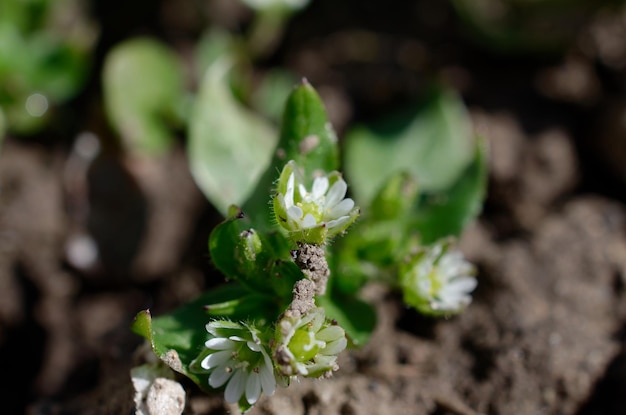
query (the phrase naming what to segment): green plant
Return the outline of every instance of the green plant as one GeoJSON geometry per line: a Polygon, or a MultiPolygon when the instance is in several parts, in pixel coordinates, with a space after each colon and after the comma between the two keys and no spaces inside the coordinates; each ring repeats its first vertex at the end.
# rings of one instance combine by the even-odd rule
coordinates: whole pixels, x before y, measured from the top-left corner
{"type": "Polygon", "coordinates": [[[273,127],[236,102],[224,85],[229,63],[217,60],[208,68],[189,119],[189,156],[194,176],[207,197],[227,218],[212,231],[208,243],[213,264],[229,281],[169,315],[152,318],[148,309],[138,314],[132,330],[149,340],[155,355],[207,391],[223,387],[226,401],[238,404],[243,412],[254,406],[261,394],[272,395],[277,385],[287,386],[293,377],[327,377],[337,369],[336,356],[346,348],[364,344],[375,326],[374,308],[359,298],[360,289],[370,281],[384,282],[403,292],[405,301],[420,312],[436,316],[456,314],[469,304],[476,281],[473,268],[454,247],[452,239],[479,213],[486,183],[486,158],[484,142],[474,139],[463,106],[453,93],[438,90],[426,102],[407,113],[376,125],[354,129],[346,138],[346,180],[340,172],[339,144],[318,94],[306,81],[298,85],[287,98],[279,141],[273,139],[273,127]],[[348,188],[355,198],[345,198],[348,188]]]}

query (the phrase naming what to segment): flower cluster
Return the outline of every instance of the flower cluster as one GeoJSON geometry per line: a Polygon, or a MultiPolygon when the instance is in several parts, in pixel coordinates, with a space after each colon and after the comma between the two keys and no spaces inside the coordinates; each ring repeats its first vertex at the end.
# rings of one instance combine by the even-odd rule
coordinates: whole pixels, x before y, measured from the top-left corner
{"type": "Polygon", "coordinates": [[[289,376],[301,375],[307,377],[317,378],[329,375],[332,371],[337,370],[336,360],[338,354],[346,348],[347,340],[343,328],[327,320],[323,308],[318,307],[311,310],[304,316],[300,316],[287,313],[280,321],[277,327],[276,340],[273,355],[278,364],[278,369],[282,375],[289,376]]]}
{"type": "Polygon", "coordinates": [[[410,259],[400,270],[400,282],[403,292],[405,302],[426,314],[448,314],[458,312],[471,303],[471,292],[477,287],[477,281],[474,277],[475,271],[474,267],[464,259],[461,252],[456,250],[449,251],[450,243],[438,243],[431,247],[422,251],[410,259]]]}
{"type": "Polygon", "coordinates": [[[289,232],[292,239],[301,242],[322,245],[326,240],[344,231],[355,221],[359,213],[352,199],[345,197],[347,190],[347,185],[338,172],[314,178],[311,191],[308,191],[298,173],[295,163],[291,161],[285,165],[278,181],[277,193],[274,199],[274,212],[278,223],[289,232]]]}
{"type": "Polygon", "coordinates": [[[207,324],[206,329],[212,337],[205,342],[206,349],[197,360],[201,369],[210,372],[208,383],[213,388],[219,388],[225,385],[224,399],[230,403],[237,403],[243,399],[252,406],[259,398],[262,392],[271,397],[277,385],[272,362],[266,349],[266,345],[260,339],[258,330],[251,326],[227,321],[214,321],[207,324]]]}

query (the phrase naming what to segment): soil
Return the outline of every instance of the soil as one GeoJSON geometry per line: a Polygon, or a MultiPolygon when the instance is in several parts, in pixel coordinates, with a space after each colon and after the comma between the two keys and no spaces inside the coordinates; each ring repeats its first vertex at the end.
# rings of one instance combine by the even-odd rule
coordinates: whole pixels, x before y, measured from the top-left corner
{"type": "MultiPolygon", "coordinates": [[[[342,353],[339,370],[330,380],[303,380],[262,399],[251,414],[423,414],[436,415],[509,414],[626,415],[626,172],[624,48],[608,48],[626,32],[623,21],[608,13],[591,14],[557,54],[495,51],[471,39],[448,3],[435,0],[389,2],[317,0],[291,21],[275,51],[263,59],[264,66],[282,65],[307,78],[320,91],[340,135],[351,123],[371,120],[416,98],[433,76],[458,89],[470,108],[476,131],[489,140],[491,157],[488,197],[481,217],[466,230],[459,245],[479,270],[479,284],[470,308],[451,319],[428,319],[403,306],[398,294],[373,285],[362,294],[377,307],[379,320],[371,341],[363,348],[342,353]],[[377,46],[365,56],[353,39],[369,39],[377,46]]],[[[207,235],[220,218],[192,182],[182,145],[162,160],[131,158],[106,144],[94,160],[80,159],[80,150],[71,144],[86,131],[94,131],[103,143],[113,142],[100,114],[98,75],[102,57],[114,42],[142,33],[158,36],[184,54],[197,38],[204,24],[187,1],[163,0],[156,2],[92,2],[92,11],[102,30],[92,81],[83,94],[67,106],[75,115],[68,126],[27,139],[8,136],[0,151],[0,358],[2,414],[127,414],[133,411],[129,371],[143,342],[128,329],[136,312],[149,307],[154,316],[172,310],[223,279],[211,266],[206,247],[207,235]]],[[[250,14],[227,0],[199,2],[217,25],[245,31],[250,14]]],[[[186,413],[213,415],[238,412],[218,395],[204,395],[183,378],[188,397],[186,413]]]]}

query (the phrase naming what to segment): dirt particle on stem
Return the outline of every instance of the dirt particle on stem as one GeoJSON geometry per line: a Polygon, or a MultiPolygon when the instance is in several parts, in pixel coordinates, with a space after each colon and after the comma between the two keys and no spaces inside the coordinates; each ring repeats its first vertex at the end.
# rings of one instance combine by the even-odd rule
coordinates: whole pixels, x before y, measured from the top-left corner
{"type": "Polygon", "coordinates": [[[292,254],[296,265],[302,270],[306,277],[310,279],[315,284],[316,290],[315,294],[322,295],[325,293],[328,279],[330,272],[326,259],[324,246],[304,243],[299,243],[298,245],[299,249],[293,251],[292,254]]]}

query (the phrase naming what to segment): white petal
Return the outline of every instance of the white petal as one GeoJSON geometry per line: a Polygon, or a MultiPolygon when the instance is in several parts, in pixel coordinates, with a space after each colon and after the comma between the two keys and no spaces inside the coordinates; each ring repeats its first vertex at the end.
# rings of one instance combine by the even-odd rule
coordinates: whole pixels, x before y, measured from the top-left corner
{"type": "Polygon", "coordinates": [[[326,206],[333,207],[341,201],[345,196],[347,189],[347,185],[345,181],[341,179],[337,180],[330,189],[326,197],[326,206]]]}
{"type": "Polygon", "coordinates": [[[224,394],[226,402],[231,403],[237,403],[241,397],[245,389],[248,376],[246,370],[236,370],[226,387],[224,394]]]}
{"type": "Polygon", "coordinates": [[[329,342],[337,340],[344,337],[345,333],[343,329],[339,326],[335,325],[336,326],[331,326],[324,329],[320,331],[316,334],[316,338],[323,341],[329,342]]]}
{"type": "Polygon", "coordinates": [[[459,251],[454,251],[446,254],[441,258],[438,265],[441,272],[443,272],[449,278],[456,276],[469,275],[472,271],[473,268],[471,264],[463,259],[463,254],[459,251]]]}
{"type": "Polygon", "coordinates": [[[201,367],[208,370],[209,369],[214,368],[218,366],[223,364],[232,358],[232,350],[225,350],[223,351],[219,351],[211,354],[204,358],[201,363],[201,367]]]}
{"type": "Polygon", "coordinates": [[[307,325],[309,331],[315,333],[319,331],[325,321],[325,314],[323,309],[317,308],[310,312],[309,312],[298,326],[301,327],[307,325]]]}
{"type": "Polygon", "coordinates": [[[297,221],[303,218],[303,211],[300,207],[296,206],[292,206],[287,209],[287,214],[290,219],[297,221]]]}
{"type": "Polygon", "coordinates": [[[349,221],[350,217],[348,216],[341,216],[343,217],[329,221],[327,224],[328,229],[340,228],[342,226],[349,221]]]}
{"type": "Polygon", "coordinates": [[[318,199],[323,196],[324,196],[329,186],[329,182],[327,176],[322,176],[324,177],[319,177],[315,179],[313,184],[312,191],[312,195],[313,199],[318,199]]]}
{"type": "Polygon", "coordinates": [[[233,349],[235,345],[235,343],[228,339],[219,337],[217,338],[213,338],[205,342],[205,346],[210,349],[215,350],[222,350],[233,349]]]}
{"type": "Polygon", "coordinates": [[[230,336],[229,339],[233,341],[240,342],[244,342],[247,340],[239,336],[230,336]]]}
{"type": "Polygon", "coordinates": [[[302,199],[307,200],[310,198],[309,192],[306,189],[303,184],[299,184],[298,188],[302,199]]]}
{"type": "Polygon", "coordinates": [[[326,355],[336,355],[342,351],[347,347],[347,339],[344,337],[340,339],[329,343],[328,343],[326,347],[322,350],[322,353],[326,355]]]}
{"type": "Polygon", "coordinates": [[[247,344],[248,348],[251,348],[249,349],[256,352],[260,352],[261,351],[261,347],[260,345],[255,343],[256,342],[248,341],[247,344]]]}
{"type": "Polygon", "coordinates": [[[275,390],[276,386],[276,380],[273,372],[273,368],[266,365],[264,365],[261,369],[259,374],[263,392],[268,396],[272,396],[275,390]]]}
{"type": "Polygon", "coordinates": [[[257,401],[260,396],[261,390],[261,385],[260,374],[253,372],[251,372],[248,378],[245,391],[246,399],[248,403],[252,405],[257,401]]]}
{"type": "Polygon", "coordinates": [[[471,303],[471,297],[463,292],[454,290],[446,290],[445,287],[439,292],[438,299],[439,307],[443,309],[453,310],[457,310],[471,303]]]}
{"type": "Polygon", "coordinates": [[[294,185],[295,177],[293,172],[292,172],[288,179],[286,192],[284,198],[285,206],[287,209],[292,206],[294,205],[294,185]]]}
{"type": "Polygon", "coordinates": [[[302,223],[302,227],[305,229],[311,228],[316,226],[317,225],[317,221],[316,220],[312,214],[309,213],[303,218],[302,223]]]}
{"type": "Polygon", "coordinates": [[[227,370],[227,366],[220,366],[215,369],[211,374],[209,378],[209,385],[214,388],[218,388],[224,385],[228,381],[232,374],[232,370],[227,370]]]}
{"type": "Polygon", "coordinates": [[[477,286],[477,280],[472,277],[462,277],[453,280],[448,283],[444,288],[461,292],[468,293],[474,290],[477,286]]]}
{"type": "Polygon", "coordinates": [[[339,217],[347,215],[353,209],[354,205],[354,201],[350,198],[346,198],[332,208],[328,213],[328,217],[335,219],[339,217]]]}

